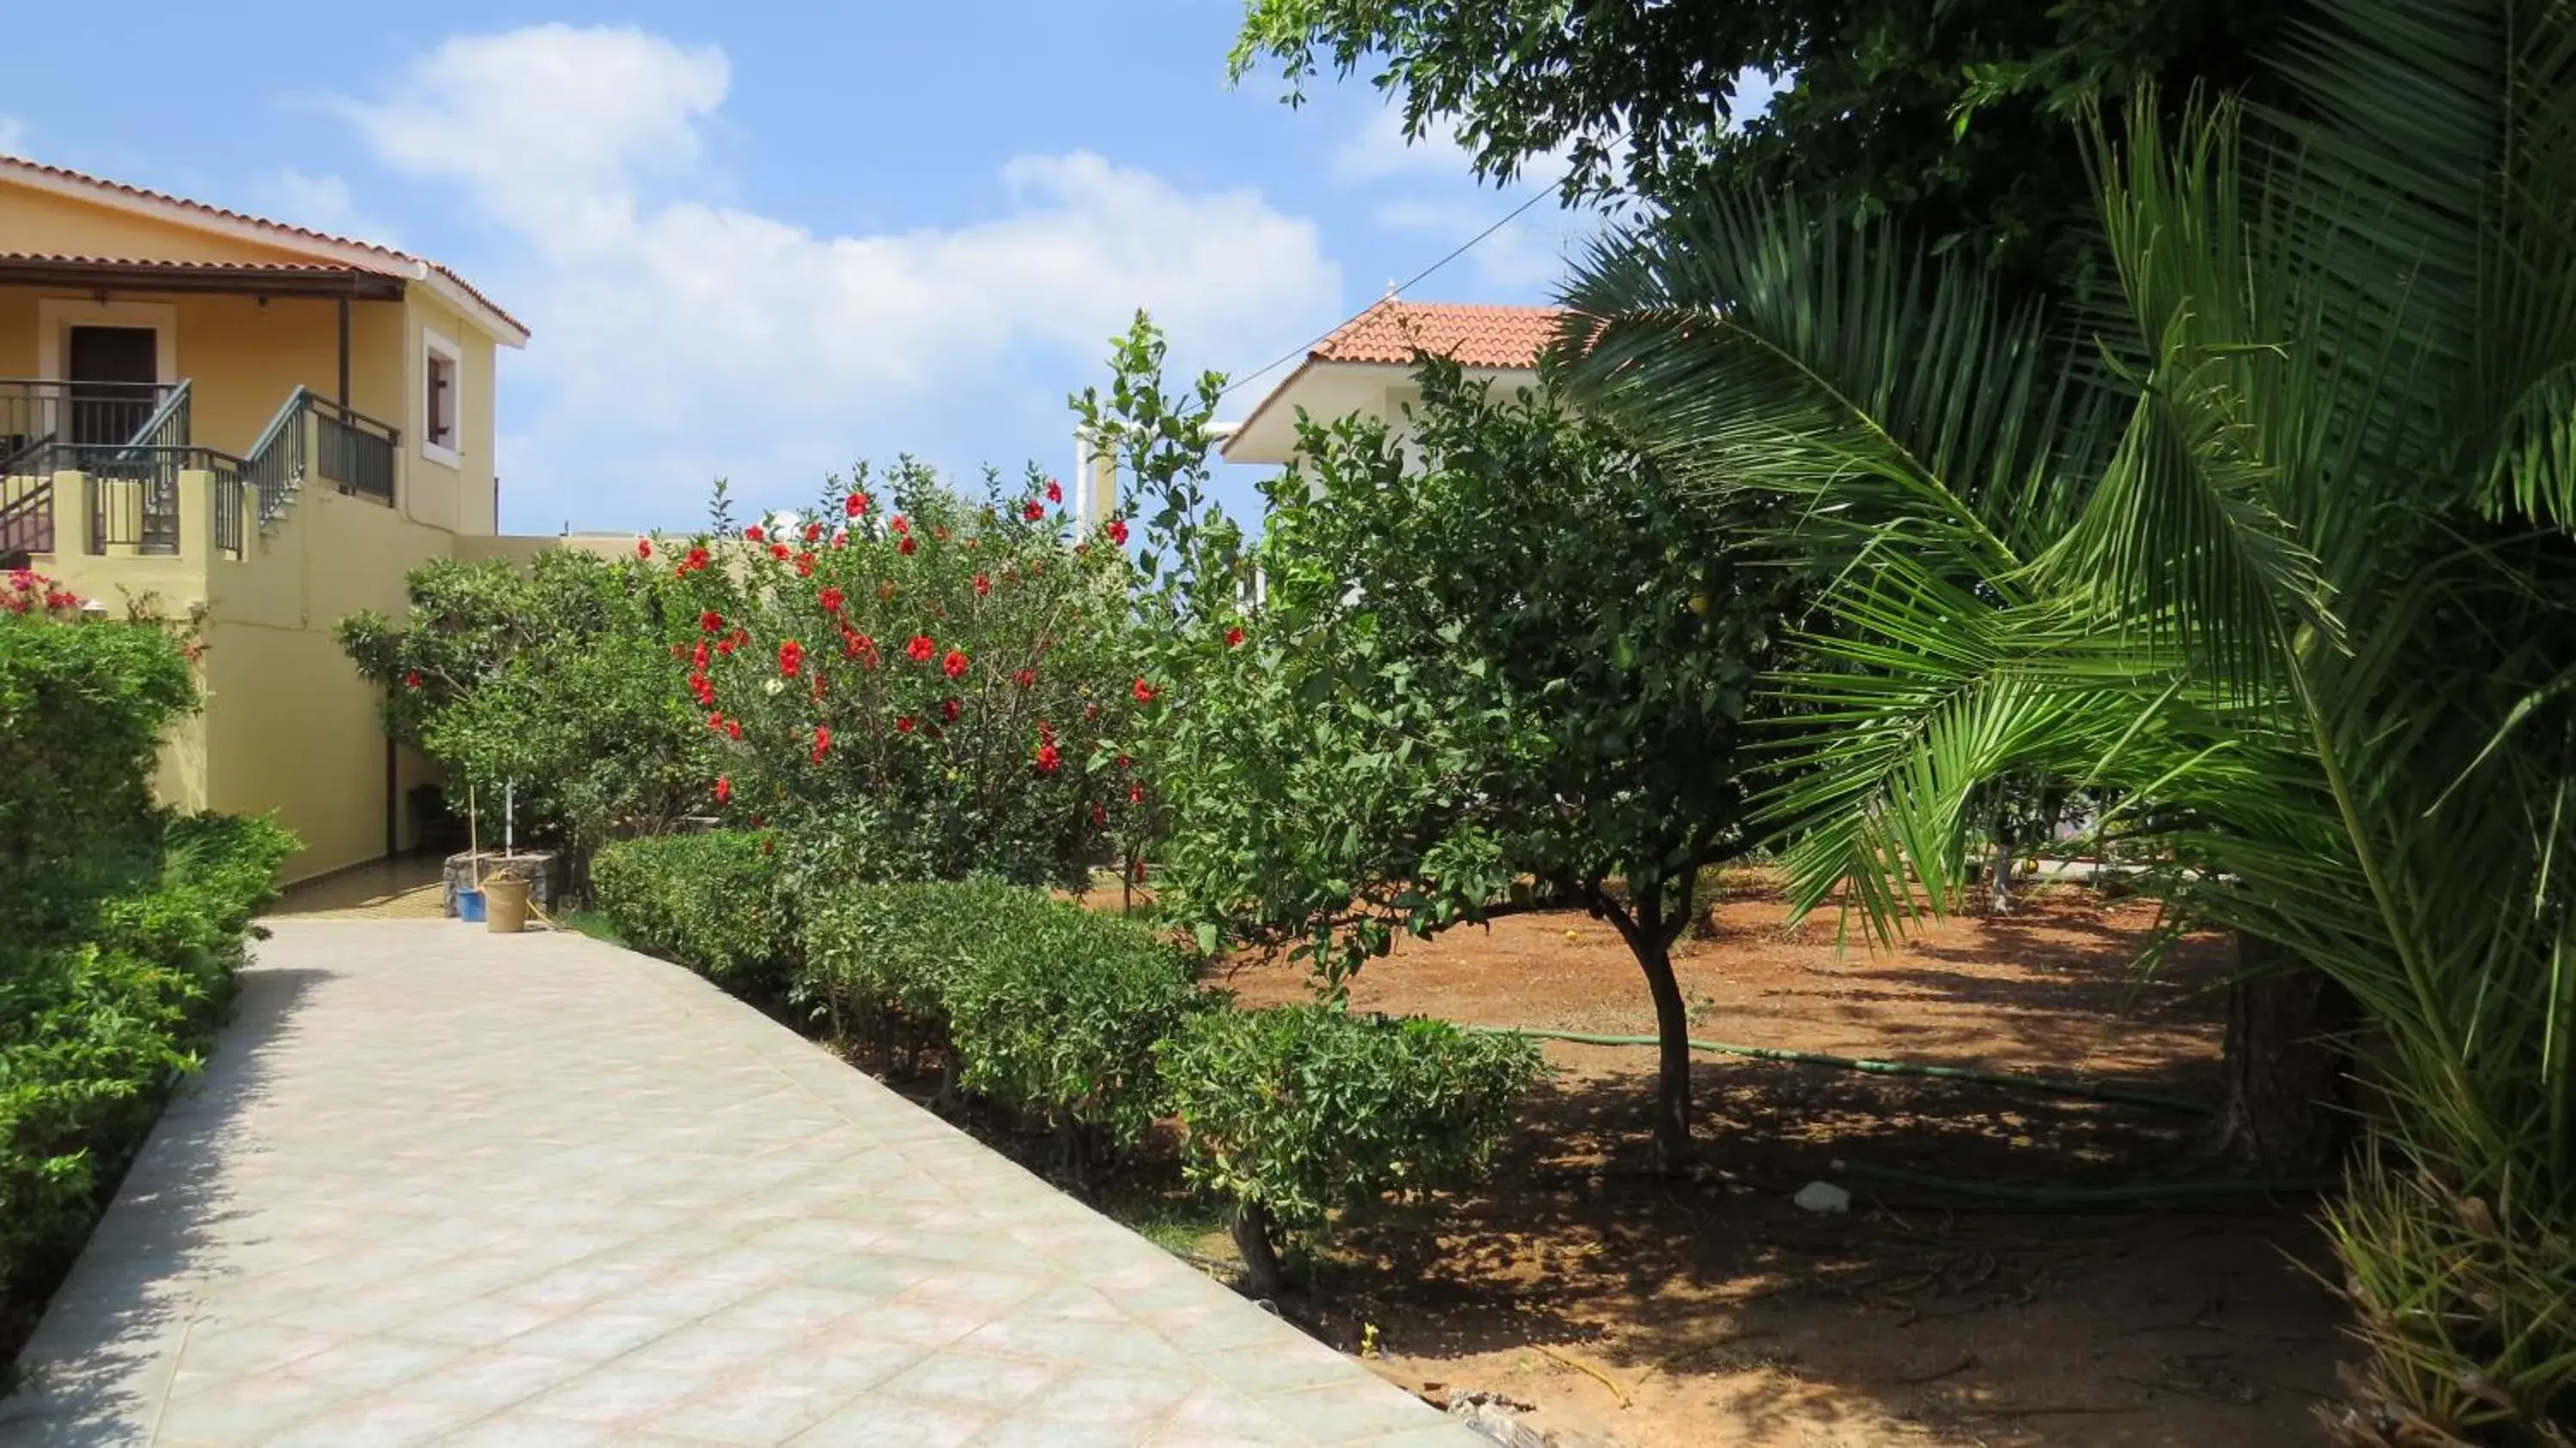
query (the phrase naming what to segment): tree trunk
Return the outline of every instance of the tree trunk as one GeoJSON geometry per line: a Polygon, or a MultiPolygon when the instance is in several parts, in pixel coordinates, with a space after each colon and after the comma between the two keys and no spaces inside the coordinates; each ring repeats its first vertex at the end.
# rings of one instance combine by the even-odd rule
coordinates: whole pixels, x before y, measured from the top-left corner
{"type": "Polygon", "coordinates": [[[1246,1269],[1246,1286],[1250,1295],[1257,1298],[1276,1298],[1284,1288],[1284,1274],[1272,1236],[1272,1223],[1266,1208],[1256,1202],[1239,1202],[1231,1223],[1231,1234],[1246,1269]]]}
{"type": "Polygon", "coordinates": [[[2357,1021],[2356,1003],[2339,984],[2281,947],[2240,933],[2236,939],[2238,975],[2228,986],[2224,1052],[2227,1098],[2216,1124],[2216,1148],[2230,1160],[2265,1176],[2298,1177],[2322,1174],[2337,1165],[2352,1133],[2345,1034],[2357,1021]]]}
{"type": "Polygon", "coordinates": [[[1687,1010],[1674,973],[1668,944],[1660,943],[1660,931],[1649,930],[1643,924],[1630,943],[1647,978],[1656,1013],[1659,1043],[1659,1085],[1653,1124],[1658,1167],[1667,1174],[1676,1174],[1687,1168],[1695,1158],[1691,1138],[1691,1056],[1688,1040],[1687,1010]]]}

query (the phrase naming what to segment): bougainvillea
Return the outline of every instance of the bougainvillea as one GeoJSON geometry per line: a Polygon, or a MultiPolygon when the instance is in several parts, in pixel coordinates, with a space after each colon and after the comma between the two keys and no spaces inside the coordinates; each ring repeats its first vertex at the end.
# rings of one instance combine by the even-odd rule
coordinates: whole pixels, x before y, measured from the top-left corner
{"type": "Polygon", "coordinates": [[[907,460],[873,486],[834,484],[805,516],[831,520],[832,547],[802,553],[763,541],[824,534],[821,521],[733,528],[721,493],[707,533],[662,544],[665,555],[711,549],[719,567],[674,571],[671,641],[696,659],[688,684],[720,755],[707,786],[726,818],[761,816],[808,865],[846,878],[931,879],[984,875],[1076,885],[1113,854],[1096,819],[1128,789],[1115,765],[1092,766],[1097,748],[1147,696],[1129,640],[1131,568],[1115,546],[1069,553],[1070,523],[1043,475],[969,499],[907,460]],[[703,652],[706,636],[728,627],[732,647],[703,652]]]}

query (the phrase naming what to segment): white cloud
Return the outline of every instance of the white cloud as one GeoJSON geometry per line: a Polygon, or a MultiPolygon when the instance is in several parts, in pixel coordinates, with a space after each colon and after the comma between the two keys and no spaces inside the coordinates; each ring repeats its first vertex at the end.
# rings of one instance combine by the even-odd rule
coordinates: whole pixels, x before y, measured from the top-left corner
{"type": "Polygon", "coordinates": [[[1472,160],[1450,128],[1436,121],[1423,137],[1409,140],[1405,133],[1402,109],[1393,105],[1381,105],[1336,148],[1330,160],[1331,175],[1344,182],[1372,181],[1398,175],[1436,175],[1456,177],[1471,175],[1472,160]]]}
{"type": "Polygon", "coordinates": [[[348,183],[336,174],[314,175],[291,169],[281,169],[257,180],[252,187],[253,208],[264,216],[323,232],[388,245],[399,245],[391,228],[364,215],[354,203],[348,183]]]}
{"type": "Polygon", "coordinates": [[[27,130],[25,123],[14,117],[0,115],[0,153],[19,155],[27,130]]]}
{"type": "Polygon", "coordinates": [[[1172,337],[1176,361],[1227,364],[1284,347],[1336,312],[1340,280],[1310,222],[1278,213],[1251,189],[1197,194],[1089,152],[1016,157],[999,170],[992,218],[963,226],[873,235],[820,235],[793,221],[719,203],[724,177],[707,155],[730,76],[724,55],[632,30],[547,27],[451,40],[412,66],[380,101],[343,105],[377,155],[399,171],[456,183],[508,238],[514,259],[478,279],[529,322],[536,337],[504,383],[526,392],[501,457],[508,520],[516,527],[677,521],[692,516],[709,477],[727,473],[758,502],[797,501],[853,454],[912,446],[956,464],[984,460],[997,419],[1042,426],[1071,442],[1063,394],[1096,374],[1109,337],[1146,306],[1172,337]]]}

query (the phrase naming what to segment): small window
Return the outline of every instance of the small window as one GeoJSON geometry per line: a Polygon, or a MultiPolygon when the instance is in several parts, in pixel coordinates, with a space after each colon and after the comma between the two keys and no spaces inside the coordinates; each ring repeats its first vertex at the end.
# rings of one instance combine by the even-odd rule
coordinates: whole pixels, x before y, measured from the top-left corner
{"type": "Polygon", "coordinates": [[[424,332],[424,386],[422,440],[424,453],[434,460],[455,465],[460,448],[460,353],[454,344],[436,334],[424,332]]]}

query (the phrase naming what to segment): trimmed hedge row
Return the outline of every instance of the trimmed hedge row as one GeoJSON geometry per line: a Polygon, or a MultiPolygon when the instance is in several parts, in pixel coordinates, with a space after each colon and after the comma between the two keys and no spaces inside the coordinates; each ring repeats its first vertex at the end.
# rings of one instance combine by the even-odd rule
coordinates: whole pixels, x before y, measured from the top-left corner
{"type": "Polygon", "coordinates": [[[1335,1002],[1238,1012],[1224,994],[1198,989],[1184,953],[1147,927],[1024,887],[985,881],[846,886],[795,900],[760,835],[718,833],[627,841],[602,851],[593,864],[594,902],[624,939],[747,994],[779,991],[830,1039],[886,1052],[905,1041],[939,1050],[949,1073],[945,1095],[964,1090],[1059,1135],[1075,1164],[1134,1145],[1157,1118],[1177,1119],[1188,1180],[1234,1207],[1236,1236],[1257,1292],[1277,1289],[1281,1249],[1326,1227],[1334,1211],[1460,1183],[1481,1168],[1541,1068],[1535,1044],[1429,1020],[1356,1017],[1335,1002]]]}
{"type": "Polygon", "coordinates": [[[749,832],[710,832],[638,838],[609,844],[592,857],[590,883],[593,905],[613,921],[621,936],[636,949],[680,963],[739,993],[764,996],[785,988],[796,941],[794,922],[780,907],[777,870],[767,837],[749,832]]]}

